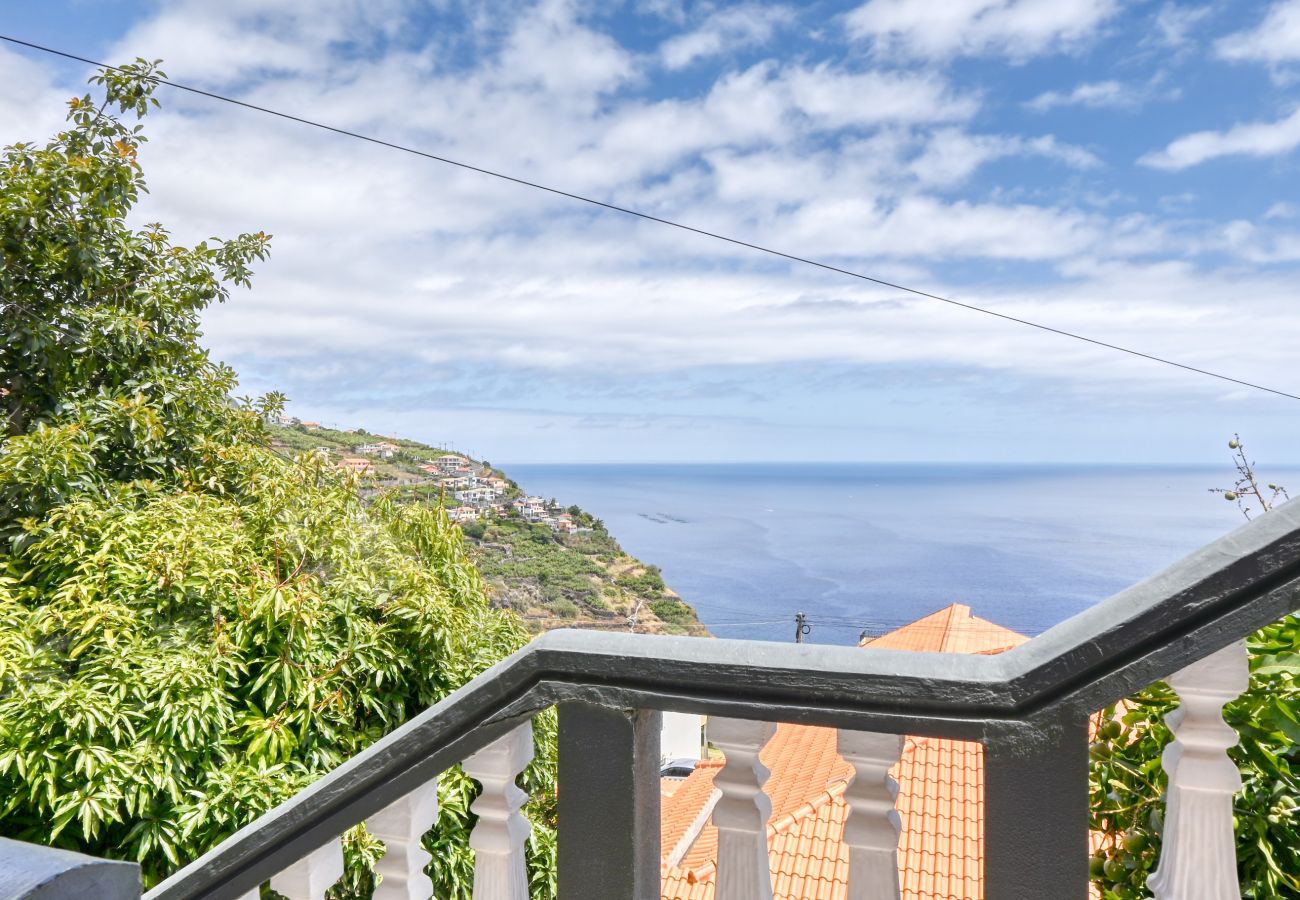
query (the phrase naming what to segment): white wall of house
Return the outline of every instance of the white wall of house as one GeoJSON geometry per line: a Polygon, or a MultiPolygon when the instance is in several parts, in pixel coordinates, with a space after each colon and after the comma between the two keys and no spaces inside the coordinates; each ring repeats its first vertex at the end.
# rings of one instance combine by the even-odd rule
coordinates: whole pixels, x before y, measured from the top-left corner
{"type": "Polygon", "coordinates": [[[680,759],[700,760],[703,741],[703,716],[676,712],[663,712],[661,732],[661,761],[680,759]]]}

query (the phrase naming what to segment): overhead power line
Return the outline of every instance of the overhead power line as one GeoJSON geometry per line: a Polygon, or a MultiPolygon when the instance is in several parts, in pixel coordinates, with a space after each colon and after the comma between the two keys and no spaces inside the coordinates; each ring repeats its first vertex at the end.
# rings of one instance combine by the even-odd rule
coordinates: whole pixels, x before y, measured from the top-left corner
{"type": "MultiPolygon", "coordinates": [[[[1034,321],[883,279],[821,261],[740,239],[562,189],[321,122],[272,108],[255,104],[167,79],[154,76],[148,80],[189,93],[430,160],[691,233],[804,265],[835,273],[1049,333],[1226,382],[1299,401],[1300,395],[1245,380],[1034,321]]],[[[0,34],[0,40],[103,69],[124,71],[118,67],[65,51],[6,35],[0,34]]]]}

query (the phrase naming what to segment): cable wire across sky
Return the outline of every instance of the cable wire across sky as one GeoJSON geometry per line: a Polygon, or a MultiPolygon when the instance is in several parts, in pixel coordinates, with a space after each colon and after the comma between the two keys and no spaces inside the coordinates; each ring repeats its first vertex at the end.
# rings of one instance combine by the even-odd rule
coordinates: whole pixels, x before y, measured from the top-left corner
{"type": "MultiPolygon", "coordinates": [[[[1167,366],[1282,397],[1300,401],[1300,395],[1195,366],[1034,321],[883,279],[814,259],[798,255],[544,184],[393,142],[163,78],[154,76],[150,81],[192,94],[433,161],[597,207],[691,233],[714,240],[942,303],[1167,366]]],[[[0,40],[105,70],[123,71],[120,67],[1,33],[0,40]]]]}

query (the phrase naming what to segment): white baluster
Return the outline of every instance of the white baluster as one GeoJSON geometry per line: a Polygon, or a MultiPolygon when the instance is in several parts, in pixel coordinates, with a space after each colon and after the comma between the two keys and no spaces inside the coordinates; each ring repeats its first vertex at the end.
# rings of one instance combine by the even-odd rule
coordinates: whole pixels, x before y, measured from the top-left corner
{"type": "Polygon", "coordinates": [[[1233,795],[1243,786],[1238,769],[1226,752],[1239,738],[1223,719],[1221,708],[1249,687],[1249,661],[1245,641],[1239,641],[1185,668],[1166,680],[1178,695],[1182,704],[1165,718],[1176,738],[1165,749],[1161,763],[1169,777],[1159,868],[1147,881],[1156,900],[1240,900],[1233,826],[1233,795]]]}
{"type": "Polygon", "coordinates": [[[470,836],[470,846],[475,852],[475,872],[473,900],[528,900],[528,885],[524,849],[532,828],[520,809],[527,800],[527,794],[515,785],[515,780],[533,758],[532,723],[524,723],[466,760],[463,765],[465,773],[482,784],[482,791],[470,808],[479,818],[470,836]]]}
{"type": "Polygon", "coordinates": [[[384,842],[386,851],[376,864],[376,874],[382,878],[373,895],[374,900],[429,900],[433,892],[433,883],[424,870],[433,857],[422,846],[423,835],[431,829],[438,815],[437,781],[436,778],[365,820],[370,833],[384,842]]]}
{"type": "Polygon", "coordinates": [[[855,771],[844,795],[848,811],[843,838],[849,849],[848,900],[899,900],[900,890],[897,855],[902,822],[895,807],[899,784],[887,774],[901,757],[904,739],[901,735],[875,733],[840,729],[838,733],[838,753],[855,771]]]}
{"type": "Polygon", "coordinates": [[[721,794],[714,807],[712,820],[718,831],[718,844],[715,900],[773,900],[768,847],[767,825],[771,814],[771,801],[762,788],[770,773],[759,758],[759,753],[776,732],[774,723],[724,718],[709,718],[709,740],[726,755],[726,763],[715,777],[714,784],[721,794]]]}
{"type": "Polygon", "coordinates": [[[343,875],[344,867],[341,839],[336,838],[292,865],[270,879],[271,888],[291,900],[323,900],[326,890],[335,884],[343,875]]]}

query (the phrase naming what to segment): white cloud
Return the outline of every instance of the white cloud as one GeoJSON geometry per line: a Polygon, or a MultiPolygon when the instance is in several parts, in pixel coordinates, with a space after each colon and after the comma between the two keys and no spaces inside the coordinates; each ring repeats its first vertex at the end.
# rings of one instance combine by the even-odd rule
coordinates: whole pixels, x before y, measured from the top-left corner
{"type": "MultiPolygon", "coordinates": [[[[5,46],[0,46],[0,83],[6,87],[0,91],[0,141],[7,143],[16,141],[43,142],[63,124],[67,108],[64,104],[73,96],[74,91],[58,88],[50,72],[34,60],[5,46]]],[[[84,93],[84,87],[78,86],[74,92],[78,95],[84,93]]]]}
{"type": "Polygon", "coordinates": [[[684,68],[702,59],[727,53],[767,42],[777,28],[794,20],[794,11],[784,6],[757,6],[750,3],[726,7],[713,13],[695,30],[674,36],[660,46],[660,56],[665,66],[670,69],[684,68]]]}
{"type": "Polygon", "coordinates": [[[809,146],[815,137],[896,126],[917,126],[965,121],[976,113],[980,103],[974,96],[955,92],[941,77],[924,73],[850,73],[831,66],[782,68],[773,63],[762,63],[743,71],[723,75],[702,97],[626,103],[606,117],[571,122],[568,137],[590,135],[573,148],[549,147],[544,154],[552,160],[564,161],[566,169],[556,174],[564,184],[588,186],[618,182],[635,185],[638,179],[662,173],[698,155],[773,146],[799,149],[785,153],[788,164],[815,152],[809,146]]]}
{"type": "Polygon", "coordinates": [[[779,244],[807,253],[833,254],[852,258],[893,257],[934,262],[947,259],[973,259],[1035,261],[1057,260],[1085,252],[1101,251],[1115,237],[1107,230],[1114,224],[1096,215],[1023,204],[980,203],[963,200],[948,202],[923,194],[911,194],[890,203],[874,203],[870,198],[828,197],[806,203],[789,217],[779,233],[779,244]]]}
{"type": "Polygon", "coordinates": [[[610,37],[577,23],[572,3],[561,0],[544,0],[535,9],[521,16],[512,30],[500,60],[500,72],[506,77],[540,85],[552,93],[592,92],[601,93],[615,89],[630,79],[634,73],[632,55],[610,37]]]}
{"type": "Polygon", "coordinates": [[[998,55],[1020,60],[1051,51],[1072,49],[1095,35],[1098,29],[1120,10],[1115,0],[946,0],[940,4],[928,0],[870,0],[847,15],[846,24],[851,37],[871,41],[879,52],[928,59],[941,59],[961,55],[998,55]]]}
{"type": "Polygon", "coordinates": [[[1279,201],[1272,204],[1265,212],[1263,216],[1264,219],[1285,219],[1294,218],[1300,215],[1300,208],[1295,203],[1283,201],[1279,201]]]}
{"type": "Polygon", "coordinates": [[[1068,92],[1048,91],[1040,94],[1026,103],[1026,107],[1037,112],[1045,112],[1059,107],[1080,106],[1095,108],[1109,107],[1118,108],[1134,106],[1138,101],[1137,90],[1114,80],[1100,82],[1082,83],[1068,92]]]}
{"type": "Polygon", "coordinates": [[[178,0],[161,6],[157,14],[133,26],[108,53],[112,59],[163,58],[169,75],[179,80],[202,79],[211,84],[228,84],[271,74],[327,74],[334,62],[329,49],[344,41],[364,42],[375,37],[399,33],[408,21],[409,6],[402,0],[281,0],[273,5],[255,0],[231,0],[217,4],[199,0],[178,0]]]}
{"type": "Polygon", "coordinates": [[[1154,99],[1169,100],[1175,99],[1183,95],[1181,87],[1166,85],[1166,74],[1161,70],[1144,83],[1126,83],[1114,80],[1081,83],[1068,91],[1048,91],[1039,94],[1024,104],[1027,109],[1041,113],[1064,107],[1082,107],[1096,109],[1135,109],[1154,99]]]}
{"type": "Polygon", "coordinates": [[[1215,49],[1220,57],[1231,60],[1260,62],[1274,64],[1300,61],[1300,0],[1280,0],[1271,6],[1264,18],[1256,27],[1233,33],[1216,42],[1215,49]]]}
{"type": "Polygon", "coordinates": [[[1258,264],[1271,264],[1300,261],[1300,233],[1285,230],[1275,226],[1260,226],[1246,220],[1233,220],[1222,227],[1212,237],[1215,249],[1229,251],[1241,259],[1258,264]]]}
{"type": "Polygon", "coordinates": [[[1213,12],[1213,7],[1208,5],[1199,7],[1178,5],[1167,1],[1156,16],[1155,22],[1161,40],[1165,45],[1177,48],[1189,43],[1191,31],[1213,12]]]}
{"type": "Polygon", "coordinates": [[[1030,138],[1000,135],[975,135],[954,129],[942,129],[934,134],[922,154],[910,164],[910,170],[923,185],[948,186],[964,183],[976,169],[990,161],[1013,156],[1041,156],[1075,168],[1088,169],[1100,166],[1102,161],[1086,149],[1059,142],[1051,135],[1030,138]]]}
{"type": "MultiPolygon", "coordinates": [[[[371,56],[338,51],[335,29],[373,35],[361,7],[338,2],[342,21],[314,25],[301,44],[316,53],[272,70],[239,63],[239,96],[527,177],[1056,325],[1210,366],[1222,364],[1262,381],[1285,381],[1293,362],[1283,336],[1294,280],[1247,271],[1207,272],[1186,261],[1198,251],[1283,261],[1293,245],[1286,232],[1202,224],[1195,243],[1157,208],[1149,219],[1083,205],[1028,169],[1050,164],[1095,171],[1099,157],[1050,135],[970,132],[975,124],[995,128],[996,100],[927,69],[868,68],[865,61],[769,60],[664,96],[639,88],[662,71],[647,55],[631,53],[565,3],[547,3],[486,27],[471,61],[445,58],[440,35],[371,56]],[[1242,296],[1271,330],[1246,365],[1219,337],[1241,316],[1242,296]],[[1002,185],[972,179],[981,166],[1010,157],[1027,163],[1002,185]]],[[[141,157],[152,186],[139,219],[165,221],[182,241],[263,228],[275,234],[273,258],[257,267],[256,289],[205,316],[214,354],[235,363],[254,387],[280,386],[315,405],[311,417],[361,424],[383,407],[501,432],[586,420],[538,411],[561,400],[642,415],[637,398],[615,393],[609,379],[685,381],[706,370],[833,364],[961,367],[1100,391],[1139,371],[1139,389],[1158,394],[1169,386],[1158,370],[1134,369],[1081,345],[1047,345],[1033,332],[653,225],[255,114],[165,92],[141,157]],[[532,408],[511,413],[445,412],[464,400],[532,408]]],[[[0,131],[17,127],[40,138],[60,120],[65,89],[43,67],[0,54],[0,131]]],[[[183,36],[209,22],[234,21],[194,40],[236,40],[252,27],[241,0],[216,12],[168,4],[152,21],[166,20],[169,48],[123,45],[127,53],[166,53],[178,77],[226,79],[201,46],[186,74],[183,36]]],[[[261,37],[278,42],[297,19],[286,19],[261,37]]]]}
{"type": "Polygon", "coordinates": [[[789,91],[795,108],[823,128],[837,128],[887,123],[914,123],[963,120],[972,117],[979,108],[979,102],[973,95],[956,93],[945,80],[933,74],[879,72],[846,73],[825,64],[812,68],[796,67],[785,72],[781,79],[789,91]]]}
{"type": "Polygon", "coordinates": [[[1258,157],[1274,156],[1290,152],[1300,145],[1300,107],[1290,115],[1278,121],[1237,124],[1225,131],[1201,131],[1178,138],[1162,150],[1148,153],[1138,161],[1144,165],[1167,170],[1178,170],[1197,165],[1216,158],[1238,155],[1258,157]]]}

